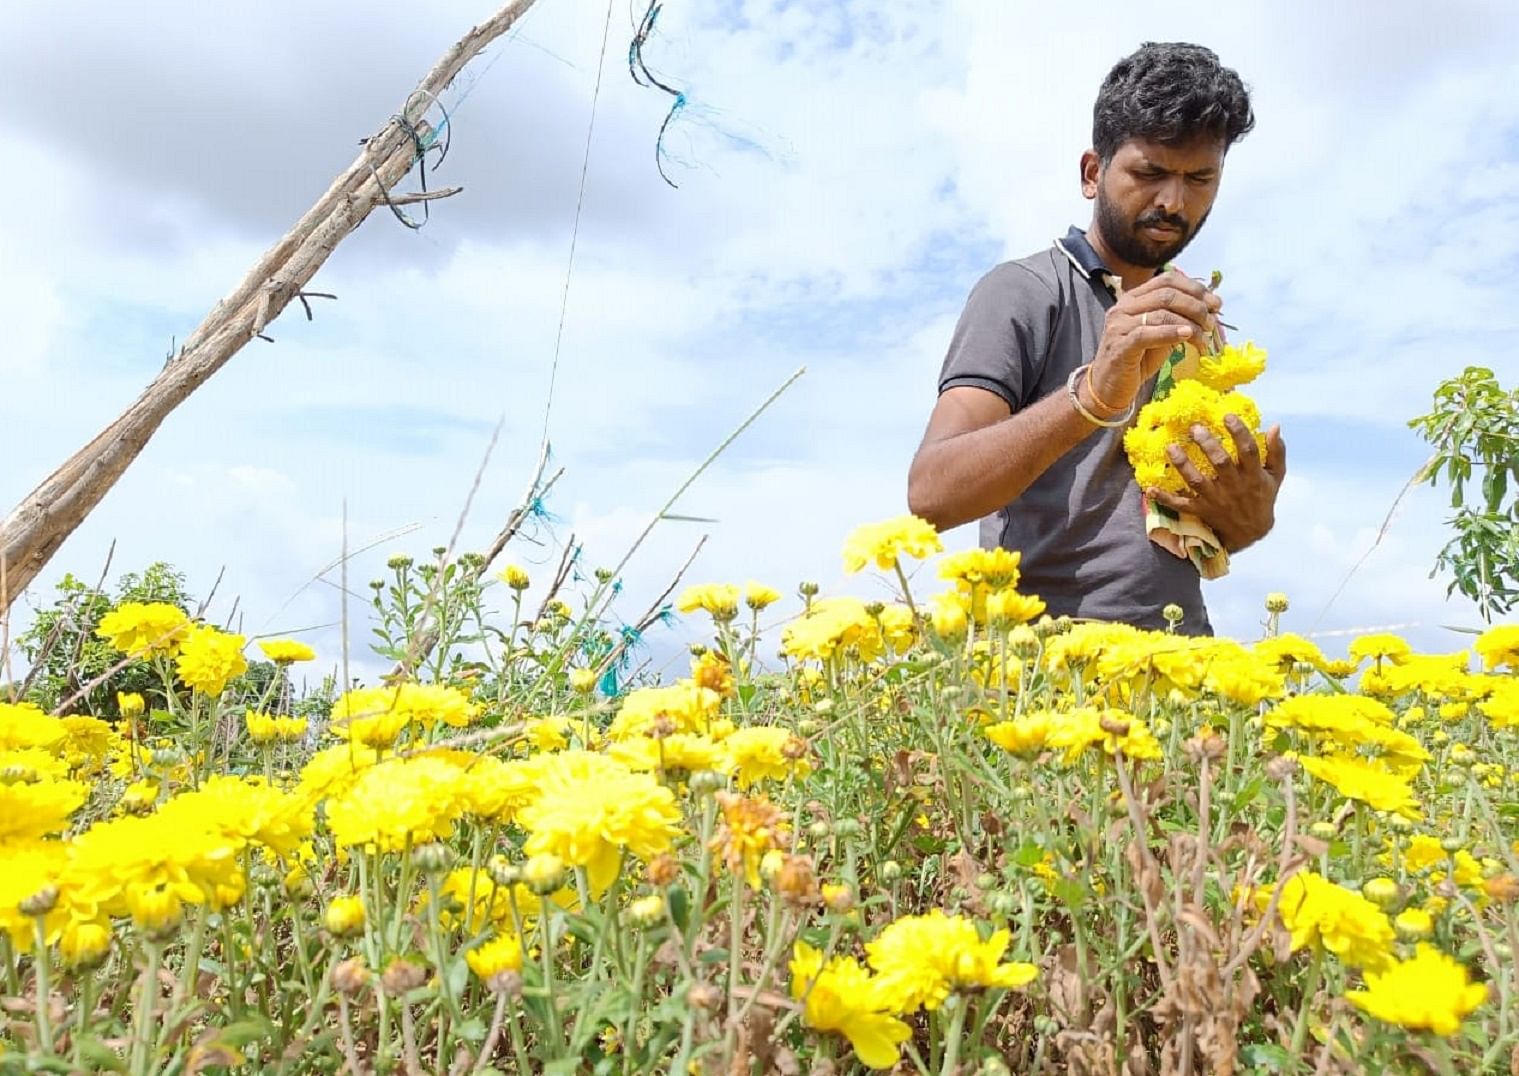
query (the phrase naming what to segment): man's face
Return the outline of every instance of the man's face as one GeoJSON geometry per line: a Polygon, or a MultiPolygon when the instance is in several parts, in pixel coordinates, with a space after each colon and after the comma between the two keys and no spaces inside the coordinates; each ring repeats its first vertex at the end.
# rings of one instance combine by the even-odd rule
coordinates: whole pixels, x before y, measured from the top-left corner
{"type": "Polygon", "coordinates": [[[1084,186],[1096,202],[1096,222],[1107,248],[1117,257],[1134,266],[1155,269],[1176,258],[1206,222],[1218,189],[1226,147],[1219,141],[1206,138],[1186,145],[1170,145],[1133,138],[1123,144],[1104,168],[1098,166],[1094,155],[1084,165],[1084,186]]]}

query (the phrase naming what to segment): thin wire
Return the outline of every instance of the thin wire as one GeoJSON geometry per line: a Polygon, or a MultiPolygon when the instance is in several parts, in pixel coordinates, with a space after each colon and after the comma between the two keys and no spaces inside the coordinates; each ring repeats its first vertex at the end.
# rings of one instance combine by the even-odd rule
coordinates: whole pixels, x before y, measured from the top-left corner
{"type": "Polygon", "coordinates": [[[613,0],[608,0],[603,36],[591,106],[569,250],[568,261],[552,360],[542,433],[542,443],[547,446],[550,415],[559,362],[580,223],[597,108],[612,15],[613,0]]]}

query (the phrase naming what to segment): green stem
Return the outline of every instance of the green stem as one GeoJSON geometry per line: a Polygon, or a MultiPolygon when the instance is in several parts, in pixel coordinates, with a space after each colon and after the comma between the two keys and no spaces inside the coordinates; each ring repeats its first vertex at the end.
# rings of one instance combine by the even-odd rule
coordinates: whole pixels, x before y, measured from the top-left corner
{"type": "Polygon", "coordinates": [[[45,916],[37,914],[34,918],[34,965],[36,996],[36,1022],[40,1044],[45,1056],[51,1057],[53,1053],[53,1042],[50,1007],[51,994],[50,983],[50,956],[46,939],[45,916]]]}
{"type": "Polygon", "coordinates": [[[146,945],[147,963],[142,983],[141,995],[138,1002],[137,1023],[132,1045],[132,1076],[143,1076],[152,1071],[154,1044],[149,1041],[158,990],[158,973],[162,952],[161,944],[150,940],[146,945]]]}
{"type": "Polygon", "coordinates": [[[968,999],[962,995],[955,997],[957,1003],[947,1033],[940,1076],[955,1076],[958,1065],[958,1059],[966,1014],[969,1007],[968,999]]]}
{"type": "Polygon", "coordinates": [[[1289,1052],[1293,1058],[1300,1057],[1306,1043],[1309,1011],[1322,979],[1323,963],[1323,949],[1315,948],[1302,998],[1300,1003],[1289,1052]]]}

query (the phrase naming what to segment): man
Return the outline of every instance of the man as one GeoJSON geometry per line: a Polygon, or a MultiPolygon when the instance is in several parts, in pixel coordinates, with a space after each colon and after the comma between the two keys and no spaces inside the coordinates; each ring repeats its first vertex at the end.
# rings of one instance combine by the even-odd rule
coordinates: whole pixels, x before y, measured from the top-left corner
{"type": "MultiPolygon", "coordinates": [[[[1093,145],[1080,160],[1082,194],[1096,204],[1088,231],[1073,228],[1048,250],[995,267],[974,287],[956,329],[939,379],[940,394],[908,476],[909,509],[943,530],[981,518],[981,545],[1022,551],[1022,590],[1042,596],[1051,612],[1163,628],[1165,605],[1180,606],[1184,633],[1211,634],[1197,567],[1147,538],[1140,490],[1121,443],[1124,427],[1151,394],[1158,369],[1177,343],[1202,345],[1215,328],[1222,301],[1202,283],[1167,266],[1200,230],[1215,200],[1227,151],[1255,125],[1249,97],[1238,75],[1200,45],[1149,43],[1116,65],[1103,82],[1094,110],[1093,145]]],[[[1285,448],[1277,428],[1268,431],[1265,460],[1243,424],[1231,416],[1229,425],[1240,455],[1237,464],[1202,426],[1192,432],[1218,473],[1204,478],[1176,445],[1169,451],[1193,495],[1150,494],[1160,504],[1199,516],[1232,554],[1270,531],[1278,488],[1285,474],[1285,448]]]]}

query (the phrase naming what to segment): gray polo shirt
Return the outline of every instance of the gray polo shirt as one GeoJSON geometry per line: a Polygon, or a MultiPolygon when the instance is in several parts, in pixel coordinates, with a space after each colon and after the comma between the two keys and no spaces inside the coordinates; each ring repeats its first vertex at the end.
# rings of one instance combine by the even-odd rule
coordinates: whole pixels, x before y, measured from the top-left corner
{"type": "MultiPolygon", "coordinates": [[[[1022,551],[1020,590],[1043,597],[1051,614],[1119,621],[1149,628],[1164,628],[1163,606],[1175,602],[1185,613],[1178,630],[1190,634],[1212,634],[1195,566],[1149,541],[1144,529],[1140,491],[1122,446],[1123,428],[1098,429],[1053,464],[1017,500],[980,523],[981,545],[1022,551]]],[[[1016,414],[1051,393],[1064,393],[1071,370],[1093,359],[1114,294],[1106,283],[1107,271],[1082,232],[1074,227],[1048,250],[994,267],[974,286],[954,333],[940,376],[939,390],[968,385],[998,394],[1016,414]]],[[[1140,389],[1141,403],[1153,392],[1153,380],[1140,389]]]]}

